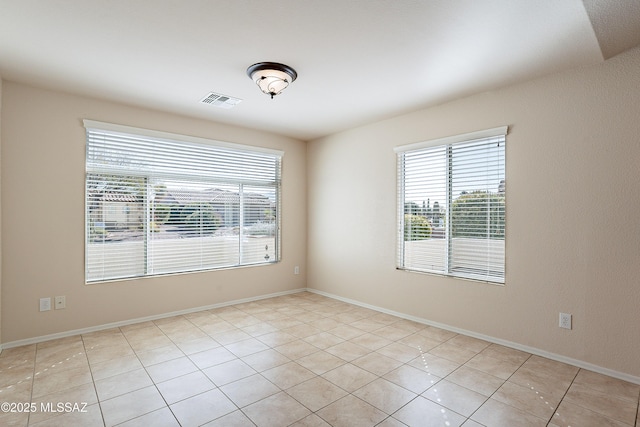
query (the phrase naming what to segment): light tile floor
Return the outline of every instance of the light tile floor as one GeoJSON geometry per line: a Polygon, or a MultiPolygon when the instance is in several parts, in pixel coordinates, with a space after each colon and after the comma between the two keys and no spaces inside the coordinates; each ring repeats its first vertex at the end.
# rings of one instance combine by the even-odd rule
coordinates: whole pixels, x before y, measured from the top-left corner
{"type": "Polygon", "coordinates": [[[498,345],[305,292],[60,339],[3,351],[0,355],[0,425],[5,426],[247,426],[333,426],[340,427],[377,426],[558,426],[640,426],[638,411],[640,386],[498,345]]]}

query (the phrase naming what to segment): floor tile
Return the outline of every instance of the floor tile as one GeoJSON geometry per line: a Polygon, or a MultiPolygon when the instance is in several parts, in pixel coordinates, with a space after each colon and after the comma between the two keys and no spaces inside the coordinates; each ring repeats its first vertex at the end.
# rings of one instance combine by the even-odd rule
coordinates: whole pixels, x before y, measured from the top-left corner
{"type": "MultiPolygon", "coordinates": [[[[17,427],[23,427],[28,425],[29,421],[29,413],[25,412],[0,412],[0,425],[4,426],[17,427]]],[[[46,419],[44,422],[47,423],[46,419]]]]}
{"type": "Polygon", "coordinates": [[[269,346],[258,340],[254,338],[244,340],[226,345],[224,347],[238,357],[243,357],[269,349],[269,346]]]}
{"type": "Polygon", "coordinates": [[[377,427],[406,427],[406,425],[392,417],[389,417],[377,425],[377,427]]]}
{"type": "Polygon", "coordinates": [[[456,336],[456,333],[439,328],[431,326],[427,326],[426,328],[422,330],[417,332],[419,334],[432,339],[442,342],[444,342],[456,336]]]}
{"type": "Polygon", "coordinates": [[[422,396],[457,413],[468,417],[474,412],[487,400],[488,397],[448,381],[446,379],[441,381],[422,394],[422,396]]]}
{"type": "Polygon", "coordinates": [[[373,381],[377,378],[377,376],[363,369],[351,364],[345,364],[322,375],[326,379],[347,391],[352,392],[373,381]]]}
{"type": "MultiPolygon", "coordinates": [[[[30,414],[29,423],[34,424],[49,419],[63,415],[63,412],[58,412],[58,404],[63,402],[63,405],[67,403],[72,404],[71,409],[75,411],[77,408],[80,412],[87,407],[96,404],[98,400],[96,393],[94,383],[88,383],[82,385],[39,397],[31,399],[31,402],[36,404],[37,411],[30,414]]],[[[15,402],[17,400],[10,399],[6,401],[15,402]]],[[[26,399],[20,402],[28,401],[28,397],[26,399]]]]}
{"type": "Polygon", "coordinates": [[[288,363],[262,372],[262,375],[277,386],[284,390],[294,386],[314,377],[314,373],[295,362],[290,362],[288,363]]]}
{"type": "Polygon", "coordinates": [[[290,359],[295,360],[316,352],[320,350],[318,348],[302,340],[297,339],[297,340],[289,342],[285,344],[277,346],[274,349],[290,359]]]}
{"type": "Polygon", "coordinates": [[[315,335],[322,332],[320,329],[314,327],[307,324],[301,324],[284,329],[283,332],[285,332],[295,336],[301,339],[305,338],[309,336],[315,335]]]}
{"type": "Polygon", "coordinates": [[[299,402],[312,411],[316,411],[326,406],[347,395],[348,393],[339,387],[326,380],[321,377],[314,377],[285,391],[299,402]]]}
{"type": "Polygon", "coordinates": [[[349,340],[364,334],[365,331],[345,324],[341,324],[335,328],[328,331],[326,331],[341,338],[345,340],[349,340]]]}
{"type": "Polygon", "coordinates": [[[274,367],[282,365],[291,361],[292,360],[273,349],[267,350],[244,357],[242,360],[254,369],[259,372],[265,371],[274,367]]]}
{"type": "Polygon", "coordinates": [[[215,385],[219,387],[246,377],[256,374],[256,371],[244,362],[241,360],[238,359],[220,364],[204,369],[203,372],[215,385]]]}
{"type": "Polygon", "coordinates": [[[467,362],[466,361],[465,366],[482,371],[496,377],[506,380],[521,366],[521,363],[502,360],[489,356],[484,353],[479,353],[467,362]]]}
{"type": "Polygon", "coordinates": [[[384,375],[384,378],[404,388],[417,394],[420,394],[440,381],[441,378],[420,370],[409,365],[403,365],[384,375]]]}
{"type": "Polygon", "coordinates": [[[146,327],[137,328],[121,329],[122,333],[130,344],[134,342],[140,342],[151,339],[161,337],[163,338],[166,337],[163,331],[154,324],[152,324],[146,327]]]}
{"type": "Polygon", "coordinates": [[[518,350],[507,347],[497,344],[492,344],[482,350],[482,354],[501,360],[521,365],[529,358],[531,357],[531,354],[518,350]]]}
{"type": "Polygon", "coordinates": [[[486,396],[491,396],[505,382],[499,378],[495,377],[483,372],[463,366],[445,378],[448,379],[447,380],[462,386],[486,396]]]}
{"type": "Polygon", "coordinates": [[[553,375],[542,370],[534,370],[521,366],[508,380],[508,381],[539,392],[545,395],[551,395],[560,399],[565,395],[572,381],[553,376],[553,375]]]}
{"type": "Polygon", "coordinates": [[[538,356],[532,355],[523,363],[522,367],[536,371],[542,371],[555,378],[566,381],[573,381],[578,373],[579,368],[561,362],[555,361],[538,356]]]}
{"type": "Polygon", "coordinates": [[[103,346],[105,347],[100,346],[93,349],[88,348],[86,352],[87,357],[91,365],[102,362],[108,361],[116,358],[134,354],[133,350],[123,337],[121,343],[115,345],[103,346]]]}
{"type": "Polygon", "coordinates": [[[409,391],[393,383],[381,378],[379,378],[352,393],[353,395],[361,399],[387,414],[392,414],[412,400],[418,395],[409,391]]]}
{"type": "Polygon", "coordinates": [[[450,360],[461,365],[467,362],[477,354],[476,352],[467,349],[454,344],[448,341],[440,345],[429,350],[430,354],[450,360]]]}
{"type": "MultiPolygon", "coordinates": [[[[2,400],[0,403],[5,402],[29,402],[32,397],[32,379],[31,379],[20,382],[14,383],[10,383],[0,388],[0,393],[2,393],[2,400]]],[[[37,399],[34,396],[33,399],[37,399]]]]}
{"type": "Polygon", "coordinates": [[[476,421],[487,427],[517,426],[528,427],[546,427],[547,420],[539,418],[518,409],[497,401],[498,400],[490,399],[484,404],[473,414],[471,418],[476,421]]]}
{"type": "Polygon", "coordinates": [[[296,362],[308,369],[317,375],[320,375],[338,367],[346,363],[344,360],[324,351],[319,351],[299,359],[296,362]]]}
{"type": "Polygon", "coordinates": [[[383,355],[377,352],[373,352],[352,361],[351,362],[352,364],[368,371],[378,376],[382,376],[402,365],[402,362],[383,355]]]}
{"type": "Polygon", "coordinates": [[[191,427],[200,426],[235,411],[237,408],[221,391],[214,389],[181,401],[170,406],[171,410],[179,422],[182,427],[191,427]]]}
{"type": "Polygon", "coordinates": [[[387,326],[385,323],[378,322],[369,318],[365,318],[351,323],[351,327],[352,326],[367,332],[372,332],[387,326]]]}
{"type": "Polygon", "coordinates": [[[37,397],[78,386],[83,384],[92,383],[92,378],[89,366],[59,371],[54,368],[43,371],[41,375],[36,375],[33,381],[32,397],[37,397]]]}
{"type": "Polygon", "coordinates": [[[581,369],[575,378],[574,383],[579,384],[607,395],[634,402],[637,401],[640,393],[640,385],[634,384],[613,378],[587,370],[581,369]]]}
{"type": "Polygon", "coordinates": [[[406,345],[425,353],[441,344],[442,341],[435,339],[427,337],[417,332],[401,339],[396,342],[398,342],[406,345]]]}
{"type": "Polygon", "coordinates": [[[289,427],[331,427],[330,425],[315,414],[311,414],[306,417],[298,421],[289,427]]]}
{"type": "MultiPolygon", "coordinates": [[[[35,422],[30,419],[29,424],[30,426],[41,427],[61,426],[62,427],[72,426],[93,427],[103,427],[104,425],[103,418],[99,404],[94,404],[85,407],[78,411],[74,410],[70,412],[62,413],[57,414],[54,418],[50,418],[39,422],[35,422]]],[[[2,424],[3,426],[8,424],[2,424]]]]}
{"type": "Polygon", "coordinates": [[[318,411],[317,415],[334,427],[371,427],[376,425],[388,416],[385,413],[351,394],[341,399],[318,411]]]}
{"type": "MultiPolygon", "coordinates": [[[[607,418],[617,420],[629,425],[633,425],[635,423],[638,406],[637,401],[623,399],[596,389],[588,387],[582,383],[578,383],[574,382],[569,389],[563,401],[584,407],[607,418]]],[[[601,390],[606,389],[604,386],[601,390]]]]}
{"type": "Polygon", "coordinates": [[[327,332],[321,332],[321,333],[314,335],[309,336],[303,339],[304,341],[313,345],[321,349],[325,349],[331,347],[345,341],[343,339],[336,336],[327,332]]]}
{"type": "Polygon", "coordinates": [[[163,382],[156,385],[165,400],[169,405],[204,392],[214,389],[215,385],[200,370],[192,373],[163,382]]]}
{"type": "Polygon", "coordinates": [[[170,345],[156,348],[136,353],[141,363],[146,367],[156,364],[175,359],[184,356],[184,353],[174,344],[170,345]]]}
{"type": "Polygon", "coordinates": [[[426,328],[427,326],[426,324],[406,319],[400,319],[392,324],[395,328],[403,329],[413,333],[417,332],[426,328]]]}
{"type": "Polygon", "coordinates": [[[169,408],[165,407],[152,412],[151,412],[118,425],[118,427],[147,427],[151,426],[156,427],[180,427],[180,425],[169,408]]]}
{"type": "Polygon", "coordinates": [[[393,341],[375,334],[371,333],[365,333],[349,340],[351,342],[358,345],[373,351],[381,348],[393,343],[393,341]]]}
{"type": "Polygon", "coordinates": [[[234,328],[226,331],[214,333],[209,334],[213,339],[223,345],[231,344],[240,341],[252,338],[250,335],[238,328],[234,328]]]}
{"type": "Polygon", "coordinates": [[[197,353],[192,354],[188,356],[191,360],[198,368],[203,369],[219,364],[227,362],[238,358],[232,353],[223,347],[217,347],[212,349],[197,353]]]}
{"type": "Polygon", "coordinates": [[[139,390],[110,399],[100,403],[105,423],[107,427],[113,426],[151,412],[162,408],[166,406],[165,401],[157,390],[155,386],[151,386],[146,388],[139,390]]]}
{"type": "Polygon", "coordinates": [[[255,427],[255,425],[240,409],[223,416],[203,425],[203,427],[255,427]]]}
{"type": "Polygon", "coordinates": [[[139,360],[135,354],[130,354],[130,355],[116,358],[99,363],[91,364],[90,367],[94,381],[106,378],[112,376],[139,369],[143,367],[139,360]]]}
{"type": "Polygon", "coordinates": [[[348,362],[365,355],[372,351],[363,347],[352,343],[346,340],[345,342],[335,345],[324,350],[348,362]]]}
{"type": "Polygon", "coordinates": [[[280,392],[248,406],[243,409],[243,412],[259,427],[287,426],[309,415],[310,411],[308,409],[284,392],[280,392]]]}
{"type": "Polygon", "coordinates": [[[278,331],[279,330],[275,327],[266,323],[260,322],[262,323],[257,323],[252,325],[248,325],[240,328],[241,329],[248,334],[254,337],[258,337],[266,334],[278,331]]]}
{"type": "Polygon", "coordinates": [[[460,365],[447,359],[442,358],[428,353],[422,353],[419,357],[409,362],[409,365],[428,373],[440,377],[445,377],[460,367],[460,365]]]}
{"type": "Polygon", "coordinates": [[[340,324],[341,323],[331,318],[325,318],[318,320],[310,322],[308,324],[319,329],[326,332],[339,326],[340,324]]]}
{"type": "Polygon", "coordinates": [[[171,360],[147,367],[146,369],[153,382],[158,383],[163,382],[190,373],[197,371],[198,369],[192,361],[188,357],[184,356],[176,359],[171,360]]]}
{"type": "Polygon", "coordinates": [[[271,320],[267,322],[268,324],[277,328],[281,330],[295,326],[300,325],[303,323],[293,318],[287,316],[285,317],[280,318],[273,320],[271,320]]]}
{"type": "Polygon", "coordinates": [[[413,332],[398,328],[392,325],[391,325],[378,329],[373,332],[374,334],[382,337],[392,341],[396,341],[406,337],[412,334],[413,332]]]}
{"type": "Polygon", "coordinates": [[[191,327],[182,329],[184,330],[166,331],[165,333],[168,338],[178,346],[181,342],[195,341],[194,340],[210,338],[207,334],[200,329],[193,325],[191,327]]]}
{"type": "MultiPolygon", "coordinates": [[[[392,417],[402,422],[408,426],[435,427],[459,427],[465,421],[464,417],[421,396],[419,396],[392,415],[392,417]]],[[[515,426],[519,424],[511,424],[515,426]]]]}
{"type": "Polygon", "coordinates": [[[97,392],[98,398],[102,401],[124,394],[153,385],[154,384],[144,368],[113,376],[100,380],[95,381],[95,388],[97,392]]]}
{"type": "Polygon", "coordinates": [[[555,409],[560,401],[559,397],[544,393],[532,388],[523,386],[510,382],[505,382],[495,393],[492,398],[503,403],[522,410],[538,417],[545,419],[550,419],[555,409]]]}
{"type": "Polygon", "coordinates": [[[189,355],[200,352],[212,349],[220,346],[220,344],[208,336],[205,337],[186,341],[176,342],[176,345],[184,354],[189,355]]]}
{"type": "Polygon", "coordinates": [[[478,353],[488,347],[491,343],[483,340],[464,335],[457,335],[446,342],[456,345],[472,351],[478,353]]]}
{"type": "Polygon", "coordinates": [[[281,391],[278,387],[261,375],[257,374],[252,376],[239,380],[221,387],[220,390],[240,408],[241,408],[281,391]]]}
{"type": "Polygon", "coordinates": [[[299,338],[293,335],[278,330],[278,331],[258,336],[257,339],[269,346],[273,348],[282,345],[298,340],[299,338]]]}
{"type": "Polygon", "coordinates": [[[399,361],[403,363],[406,363],[420,356],[420,351],[410,346],[403,344],[399,342],[395,342],[388,345],[384,347],[377,349],[376,352],[399,361]]]}

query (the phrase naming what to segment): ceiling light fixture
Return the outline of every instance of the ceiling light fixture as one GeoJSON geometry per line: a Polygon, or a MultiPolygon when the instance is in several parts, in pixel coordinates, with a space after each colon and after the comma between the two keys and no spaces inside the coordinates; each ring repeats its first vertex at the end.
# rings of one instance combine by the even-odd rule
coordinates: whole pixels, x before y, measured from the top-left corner
{"type": "Polygon", "coordinates": [[[260,88],[264,93],[270,95],[272,99],[276,95],[280,94],[290,83],[296,80],[297,76],[297,72],[292,68],[283,64],[271,62],[262,62],[251,65],[247,70],[247,74],[260,88]]]}

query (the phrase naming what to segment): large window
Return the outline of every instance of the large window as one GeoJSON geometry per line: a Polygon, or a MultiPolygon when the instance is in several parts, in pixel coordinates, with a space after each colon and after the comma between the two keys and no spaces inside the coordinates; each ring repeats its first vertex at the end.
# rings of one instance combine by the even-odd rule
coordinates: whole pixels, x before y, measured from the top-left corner
{"type": "Polygon", "coordinates": [[[283,152],[126,127],[84,120],[87,135],[86,156],[86,283],[106,280],[279,262],[281,160],[283,152]]]}
{"type": "Polygon", "coordinates": [[[443,139],[396,147],[398,166],[398,269],[435,273],[504,284],[505,246],[505,140],[507,126],[443,139]]]}

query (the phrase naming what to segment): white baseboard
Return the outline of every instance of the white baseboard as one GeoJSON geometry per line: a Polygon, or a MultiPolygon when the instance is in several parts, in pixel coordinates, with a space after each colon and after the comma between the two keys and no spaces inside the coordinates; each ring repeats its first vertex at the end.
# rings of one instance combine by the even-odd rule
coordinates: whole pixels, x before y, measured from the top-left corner
{"type": "Polygon", "coordinates": [[[4,349],[33,344],[76,335],[89,333],[97,331],[175,316],[250,302],[307,291],[344,302],[420,323],[436,327],[501,345],[585,369],[635,384],[640,384],[640,377],[621,372],[536,348],[470,331],[391,310],[310,288],[299,288],[293,290],[257,296],[220,303],[150,316],[111,323],[15,341],[0,344],[0,352],[4,349]]]}
{"type": "Polygon", "coordinates": [[[307,291],[358,306],[370,309],[398,317],[465,335],[526,352],[532,354],[568,364],[591,371],[636,384],[640,384],[640,377],[606,368],[586,362],[536,348],[505,340],[454,327],[425,319],[390,310],[347,298],[310,288],[306,288],[307,291]]]}
{"type": "Polygon", "coordinates": [[[7,349],[20,346],[33,344],[76,335],[81,334],[85,334],[102,330],[155,320],[207,310],[271,298],[281,296],[293,294],[306,291],[306,288],[299,288],[293,290],[280,292],[241,299],[205,306],[198,307],[156,315],[132,319],[84,328],[20,340],[0,344],[0,349],[7,349]]]}

